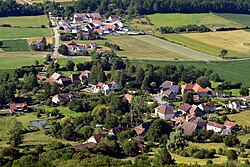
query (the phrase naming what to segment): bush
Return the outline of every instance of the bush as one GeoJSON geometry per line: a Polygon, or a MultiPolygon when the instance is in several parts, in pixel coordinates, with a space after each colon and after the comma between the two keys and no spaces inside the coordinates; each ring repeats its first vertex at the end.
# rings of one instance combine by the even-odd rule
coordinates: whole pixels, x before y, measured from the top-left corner
{"type": "Polygon", "coordinates": [[[239,139],[235,136],[226,136],[223,141],[224,141],[225,145],[229,147],[233,147],[237,145],[237,144],[241,144],[240,143],[239,139]]]}

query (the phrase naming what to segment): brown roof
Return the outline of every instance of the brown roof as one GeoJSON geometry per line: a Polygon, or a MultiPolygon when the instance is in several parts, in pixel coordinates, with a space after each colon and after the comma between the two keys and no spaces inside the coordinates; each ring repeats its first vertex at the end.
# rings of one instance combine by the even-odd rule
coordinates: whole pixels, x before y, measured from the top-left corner
{"type": "Polygon", "coordinates": [[[161,105],[157,107],[158,109],[157,113],[158,112],[166,115],[167,114],[174,114],[173,107],[168,104],[163,104],[165,105],[161,105]]]}
{"type": "Polygon", "coordinates": [[[89,143],[80,144],[75,146],[74,145],[75,149],[87,148],[91,148],[95,146],[97,144],[93,142],[89,142],[89,143]]]}
{"type": "Polygon", "coordinates": [[[163,88],[168,89],[175,84],[171,81],[167,81],[163,82],[160,86],[160,88],[163,88]]]}
{"type": "Polygon", "coordinates": [[[126,100],[130,103],[132,100],[133,96],[129,94],[125,94],[125,96],[124,96],[126,100]]]}
{"type": "Polygon", "coordinates": [[[89,138],[95,138],[96,142],[99,143],[104,136],[103,134],[97,134],[93,135],[89,138]]]}
{"type": "Polygon", "coordinates": [[[136,130],[137,135],[144,135],[148,130],[150,126],[148,123],[143,123],[139,125],[134,128],[135,132],[136,130]]]}
{"type": "Polygon", "coordinates": [[[233,127],[237,125],[237,123],[229,121],[226,121],[224,124],[224,126],[231,127],[233,127]]]}
{"type": "Polygon", "coordinates": [[[9,105],[9,109],[12,111],[14,111],[18,109],[19,107],[20,109],[25,108],[23,109],[27,108],[27,103],[10,103],[9,105]]]}
{"type": "Polygon", "coordinates": [[[192,105],[192,106],[189,111],[191,115],[192,114],[202,114],[202,110],[196,105],[192,105]]]}
{"type": "Polygon", "coordinates": [[[223,125],[213,122],[209,122],[207,125],[219,128],[223,128],[223,125]]]}
{"type": "Polygon", "coordinates": [[[184,122],[181,127],[182,127],[183,131],[184,129],[184,134],[186,135],[190,135],[197,130],[197,127],[198,125],[194,123],[190,122],[184,122]]]}
{"type": "Polygon", "coordinates": [[[202,119],[203,118],[197,117],[196,118],[191,120],[190,122],[194,123],[198,125],[198,127],[202,129],[207,123],[207,121],[202,119]]]}
{"type": "Polygon", "coordinates": [[[72,83],[78,84],[81,83],[81,82],[77,74],[71,74],[70,78],[72,83]]]}
{"type": "Polygon", "coordinates": [[[186,84],[185,84],[181,86],[182,89],[187,90],[192,90],[194,86],[194,84],[190,83],[186,84]]]}
{"type": "Polygon", "coordinates": [[[166,96],[170,96],[173,92],[168,89],[169,90],[167,90],[163,92],[166,96]]]}
{"type": "Polygon", "coordinates": [[[90,74],[91,74],[91,72],[87,70],[86,70],[82,72],[80,76],[82,79],[88,79],[90,74]]]}
{"type": "Polygon", "coordinates": [[[192,105],[190,105],[187,103],[183,103],[183,105],[182,103],[180,107],[179,105],[179,110],[181,110],[185,112],[187,112],[191,109],[192,105]]]}

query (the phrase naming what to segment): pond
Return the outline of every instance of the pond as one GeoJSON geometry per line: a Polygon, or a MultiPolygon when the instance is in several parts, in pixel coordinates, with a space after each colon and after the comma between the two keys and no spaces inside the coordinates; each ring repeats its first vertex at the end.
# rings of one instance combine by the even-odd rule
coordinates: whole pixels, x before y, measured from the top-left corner
{"type": "Polygon", "coordinates": [[[32,121],[29,123],[33,126],[40,127],[46,123],[47,123],[47,120],[34,120],[36,121],[32,121]]]}

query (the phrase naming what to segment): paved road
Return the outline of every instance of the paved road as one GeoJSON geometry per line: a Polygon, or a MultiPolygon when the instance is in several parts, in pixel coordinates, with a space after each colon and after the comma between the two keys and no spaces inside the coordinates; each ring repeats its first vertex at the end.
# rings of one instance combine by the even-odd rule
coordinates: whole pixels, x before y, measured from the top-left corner
{"type": "Polygon", "coordinates": [[[151,36],[147,35],[141,35],[139,36],[134,36],[134,37],[143,41],[157,46],[168,50],[176,53],[190,58],[195,60],[210,61],[224,61],[218,57],[214,56],[204,53],[188,48],[174,43],[151,36]]]}
{"type": "Polygon", "coordinates": [[[56,23],[55,23],[51,17],[50,16],[50,20],[52,24],[53,28],[51,29],[53,29],[55,42],[54,51],[52,57],[53,58],[57,58],[62,56],[60,54],[59,56],[58,50],[60,42],[59,43],[59,38],[60,34],[59,34],[56,23]]]}
{"type": "Polygon", "coordinates": [[[162,99],[163,95],[161,94],[151,94],[151,98],[152,97],[154,101],[156,101],[160,104],[164,104],[167,102],[162,101],[162,99]]]}

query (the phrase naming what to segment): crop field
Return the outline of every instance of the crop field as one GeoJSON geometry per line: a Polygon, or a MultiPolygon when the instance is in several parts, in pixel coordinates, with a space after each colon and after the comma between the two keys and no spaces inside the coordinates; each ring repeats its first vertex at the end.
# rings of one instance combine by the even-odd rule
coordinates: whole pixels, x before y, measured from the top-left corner
{"type": "Polygon", "coordinates": [[[242,24],[246,26],[250,26],[250,15],[242,14],[233,14],[227,13],[219,14],[221,13],[216,13],[216,15],[224,18],[228,20],[229,20],[242,24]]]}
{"type": "MultiPolygon", "coordinates": [[[[224,37],[221,33],[221,35],[221,39],[220,39],[221,43],[217,42],[216,39],[219,39],[220,37],[211,38],[209,39],[205,37],[198,37],[201,36],[205,36],[207,33],[177,34],[165,34],[157,35],[158,37],[162,37],[167,40],[184,46],[192,49],[218,57],[219,54],[222,49],[225,49],[229,51],[226,57],[229,58],[246,58],[250,57],[250,54],[239,52],[236,50],[243,50],[247,53],[247,44],[244,45],[243,39],[233,39],[235,38],[231,34],[232,39],[229,41],[226,41],[226,35],[227,33],[229,34],[231,33],[236,35],[234,32],[230,31],[230,32],[223,32],[225,35],[224,37]],[[232,46],[236,45],[236,44],[232,42],[229,42],[234,40],[239,42],[237,43],[242,43],[242,47],[237,47],[240,49],[236,49],[232,46]],[[227,46],[231,46],[229,47],[224,47],[226,44],[223,43],[227,43],[227,46]]],[[[217,34],[220,35],[219,32],[211,32],[212,37],[217,34]]],[[[244,32],[245,35],[245,31],[241,31],[239,32],[244,32]]]]}
{"type": "Polygon", "coordinates": [[[13,26],[21,26],[25,27],[27,26],[40,27],[42,25],[48,26],[48,20],[46,16],[45,15],[41,15],[39,16],[26,16],[10,17],[1,17],[0,20],[0,24],[9,24],[13,26]]]}
{"type": "Polygon", "coordinates": [[[243,21],[244,19],[248,20],[250,19],[250,15],[246,15],[232,14],[231,15],[227,14],[220,14],[218,15],[213,13],[195,14],[182,14],[177,13],[173,14],[158,14],[148,15],[149,19],[150,19],[152,24],[154,24],[155,28],[158,28],[162,26],[169,26],[176,27],[184,25],[193,24],[202,25],[202,24],[212,28],[219,27],[245,27],[246,25],[243,21]]]}
{"type": "Polygon", "coordinates": [[[3,47],[2,45],[1,49],[6,52],[21,51],[30,51],[30,49],[26,40],[24,39],[20,39],[18,40],[4,40],[2,41],[3,43],[3,47]]]}
{"type": "Polygon", "coordinates": [[[148,64],[152,64],[160,66],[169,65],[175,65],[177,66],[182,65],[186,67],[190,66],[194,66],[198,69],[202,69],[207,68],[205,69],[210,69],[219,74],[222,79],[225,79],[234,83],[238,82],[242,82],[244,86],[249,86],[250,88],[250,77],[249,72],[250,74],[250,68],[248,68],[250,63],[250,60],[240,61],[233,61],[228,62],[224,61],[218,62],[211,62],[191,61],[159,61],[137,60],[133,60],[132,63],[136,65],[140,65],[145,67],[148,64]]]}
{"type": "Polygon", "coordinates": [[[182,36],[187,37],[200,42],[215,46],[218,46],[222,48],[238,52],[250,55],[250,32],[242,30],[237,30],[239,31],[230,31],[218,32],[198,33],[182,34],[182,36]]]}
{"type": "Polygon", "coordinates": [[[23,38],[38,37],[51,36],[52,33],[50,29],[46,28],[16,28],[0,27],[0,39],[4,39],[19,38],[23,38]]]}
{"type": "Polygon", "coordinates": [[[158,45],[148,39],[146,40],[141,40],[140,38],[128,36],[118,36],[120,37],[107,36],[107,40],[111,43],[118,45],[119,45],[122,50],[117,52],[118,55],[127,57],[130,59],[135,59],[140,60],[144,59],[149,60],[172,60],[176,59],[183,60],[189,60],[192,58],[187,57],[171,51],[162,47],[156,46],[158,45]]]}

